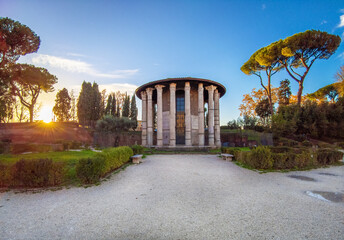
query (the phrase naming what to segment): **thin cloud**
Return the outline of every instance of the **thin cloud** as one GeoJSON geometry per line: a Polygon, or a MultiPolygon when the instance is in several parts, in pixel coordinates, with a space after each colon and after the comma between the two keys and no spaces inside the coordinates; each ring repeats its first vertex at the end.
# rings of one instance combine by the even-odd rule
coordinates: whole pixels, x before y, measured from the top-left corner
{"type": "Polygon", "coordinates": [[[138,87],[137,85],[125,83],[114,83],[110,84],[100,84],[99,87],[100,90],[106,89],[106,91],[107,93],[120,91],[121,92],[126,92],[130,95],[134,94],[135,92],[138,87]]]}
{"type": "Polygon", "coordinates": [[[327,21],[325,20],[324,19],[321,23],[321,25],[326,24],[327,24],[327,21]]]}
{"type": "Polygon", "coordinates": [[[86,55],[75,53],[67,53],[68,56],[81,57],[88,57],[86,55]]]}
{"type": "Polygon", "coordinates": [[[262,10],[265,10],[266,8],[266,4],[262,4],[262,10]]]}
{"type": "Polygon", "coordinates": [[[36,54],[32,59],[33,64],[39,64],[43,65],[62,69],[66,71],[71,72],[82,73],[97,77],[117,79],[118,78],[125,78],[136,73],[140,70],[138,69],[118,70],[107,73],[102,73],[98,71],[90,64],[86,62],[58,57],[54,56],[40,54],[36,54]]]}
{"type": "Polygon", "coordinates": [[[344,15],[341,15],[340,18],[340,22],[338,26],[338,28],[343,27],[344,27],[344,15]]]}

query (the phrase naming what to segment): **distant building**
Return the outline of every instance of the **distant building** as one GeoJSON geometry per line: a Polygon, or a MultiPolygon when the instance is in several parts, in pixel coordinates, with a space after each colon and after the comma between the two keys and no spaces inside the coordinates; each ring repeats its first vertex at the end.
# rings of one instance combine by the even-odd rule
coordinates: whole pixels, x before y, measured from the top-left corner
{"type": "Polygon", "coordinates": [[[226,90],[224,86],[214,81],[206,79],[186,77],[187,78],[169,78],[156,81],[150,82],[141,86],[136,90],[136,96],[142,100],[142,145],[149,147],[153,147],[153,142],[156,142],[155,147],[174,147],[178,146],[195,147],[221,147],[220,135],[219,100],[225,94],[226,90]],[[205,103],[208,103],[208,134],[207,139],[208,145],[206,145],[205,137],[205,118],[204,109],[205,103]],[[155,104],[157,109],[157,132],[155,138],[154,129],[154,114],[155,104]]]}

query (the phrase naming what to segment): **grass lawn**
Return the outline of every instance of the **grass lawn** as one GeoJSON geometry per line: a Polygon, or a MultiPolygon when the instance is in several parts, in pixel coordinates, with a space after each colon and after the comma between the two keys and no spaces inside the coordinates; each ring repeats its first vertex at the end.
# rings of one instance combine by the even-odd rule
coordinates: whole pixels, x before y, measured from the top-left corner
{"type": "Polygon", "coordinates": [[[0,155],[0,163],[3,164],[13,164],[19,160],[22,159],[39,159],[48,158],[53,160],[54,161],[65,162],[69,165],[75,165],[76,163],[79,159],[84,158],[92,157],[97,153],[90,150],[83,150],[79,152],[77,151],[72,151],[50,152],[37,153],[21,154],[10,154],[0,155]]]}
{"type": "Polygon", "coordinates": [[[6,154],[4,155],[0,154],[0,164],[9,165],[13,164],[21,159],[41,159],[48,158],[54,161],[59,162],[66,162],[65,168],[66,172],[64,182],[63,180],[63,185],[76,185],[80,184],[80,182],[76,175],[76,164],[79,159],[84,158],[92,157],[97,153],[90,150],[83,150],[79,152],[77,151],[48,152],[39,153],[21,154],[16,155],[12,154],[6,154]]]}

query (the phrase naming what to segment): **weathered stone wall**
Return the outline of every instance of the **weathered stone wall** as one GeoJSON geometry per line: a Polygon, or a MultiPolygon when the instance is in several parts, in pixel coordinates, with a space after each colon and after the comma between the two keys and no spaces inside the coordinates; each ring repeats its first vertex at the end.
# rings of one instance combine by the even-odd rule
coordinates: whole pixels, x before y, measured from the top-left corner
{"type": "Polygon", "coordinates": [[[42,143],[51,144],[61,140],[82,142],[83,143],[92,144],[93,140],[92,135],[92,131],[81,127],[76,123],[48,123],[39,122],[35,123],[16,123],[0,124],[0,140],[8,140],[14,143],[42,143]]]}

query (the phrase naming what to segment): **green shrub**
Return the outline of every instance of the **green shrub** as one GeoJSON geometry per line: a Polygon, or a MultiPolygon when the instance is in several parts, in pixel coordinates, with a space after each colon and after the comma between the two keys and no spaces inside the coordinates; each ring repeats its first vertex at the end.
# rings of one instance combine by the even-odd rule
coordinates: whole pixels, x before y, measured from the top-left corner
{"type": "Polygon", "coordinates": [[[308,147],[312,147],[312,143],[310,141],[306,140],[304,140],[303,142],[302,140],[302,144],[301,142],[302,146],[308,147]]]}
{"type": "Polygon", "coordinates": [[[112,171],[120,167],[129,161],[131,156],[133,156],[133,151],[130,147],[124,146],[123,147],[109,148],[105,149],[101,152],[97,154],[94,158],[88,158],[78,162],[76,169],[77,175],[80,180],[85,183],[93,183],[99,180],[99,178],[112,171]]]}
{"type": "Polygon", "coordinates": [[[341,142],[337,143],[337,146],[343,149],[344,149],[344,142],[341,142]]]}
{"type": "Polygon", "coordinates": [[[272,156],[271,154],[273,161],[273,168],[276,169],[285,169],[286,162],[288,158],[287,154],[285,153],[272,153],[272,156]]]}
{"type": "Polygon", "coordinates": [[[327,165],[335,163],[339,161],[343,158],[343,153],[339,151],[331,149],[319,149],[316,154],[317,154],[317,162],[321,165],[327,165]]]}
{"type": "Polygon", "coordinates": [[[12,176],[10,167],[7,165],[0,164],[0,187],[9,187],[11,184],[12,180],[12,176]]]}
{"type": "Polygon", "coordinates": [[[8,141],[0,141],[0,154],[8,153],[10,150],[10,142],[8,141]]]}
{"type": "Polygon", "coordinates": [[[47,152],[52,151],[52,146],[49,144],[42,144],[24,143],[14,143],[16,144],[11,144],[11,152],[14,154],[18,154],[26,152],[47,152]]]}
{"type": "Polygon", "coordinates": [[[233,147],[235,148],[231,147],[221,147],[221,153],[224,153],[233,155],[235,160],[236,160],[240,157],[238,155],[241,151],[241,149],[239,148],[233,147]]]}
{"type": "Polygon", "coordinates": [[[140,145],[132,145],[131,148],[133,151],[133,153],[134,155],[139,154],[143,154],[144,152],[144,147],[140,145]]]}
{"type": "Polygon", "coordinates": [[[272,167],[273,165],[273,161],[269,147],[263,146],[259,146],[257,147],[246,154],[242,152],[241,153],[239,157],[240,161],[245,164],[253,168],[260,169],[268,169],[272,167]]]}
{"type": "Polygon", "coordinates": [[[21,159],[15,163],[12,167],[12,172],[11,170],[12,177],[12,181],[10,185],[16,187],[42,187],[58,185],[62,182],[64,170],[64,163],[55,163],[50,159],[21,159]]]}
{"type": "Polygon", "coordinates": [[[291,152],[294,150],[290,147],[284,146],[277,146],[275,147],[270,147],[271,152],[274,153],[282,153],[291,152]]]}
{"type": "Polygon", "coordinates": [[[101,157],[94,157],[92,158],[86,158],[80,159],[76,166],[76,173],[78,178],[84,183],[93,183],[98,182],[106,165],[105,163],[105,159],[101,157]]]}
{"type": "Polygon", "coordinates": [[[311,152],[307,151],[303,151],[302,153],[298,154],[296,154],[295,159],[295,168],[300,168],[298,169],[313,167],[315,166],[317,162],[316,161],[314,157],[313,159],[313,154],[311,152]]]}

